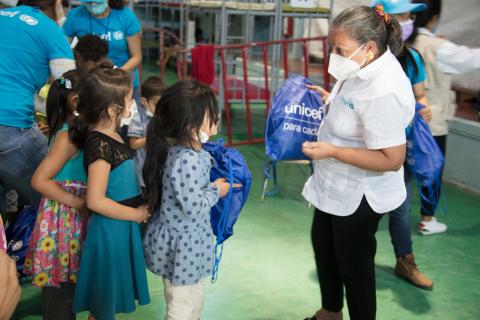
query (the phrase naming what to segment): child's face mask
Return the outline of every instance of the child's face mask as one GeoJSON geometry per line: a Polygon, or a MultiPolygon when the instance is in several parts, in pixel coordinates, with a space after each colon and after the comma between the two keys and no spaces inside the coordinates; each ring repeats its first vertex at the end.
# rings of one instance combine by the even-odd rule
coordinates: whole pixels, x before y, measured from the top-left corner
{"type": "Polygon", "coordinates": [[[137,108],[136,101],[133,99],[131,104],[129,108],[126,109],[130,111],[130,115],[127,117],[125,117],[121,118],[120,127],[127,126],[129,126],[130,125],[135,113],[139,112],[138,111],[137,108]]]}

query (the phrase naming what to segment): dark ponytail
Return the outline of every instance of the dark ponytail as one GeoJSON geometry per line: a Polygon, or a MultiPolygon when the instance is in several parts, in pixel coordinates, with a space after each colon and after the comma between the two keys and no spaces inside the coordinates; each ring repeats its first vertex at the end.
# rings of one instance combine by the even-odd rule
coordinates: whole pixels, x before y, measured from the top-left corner
{"type": "Polygon", "coordinates": [[[51,84],[46,101],[47,124],[50,130],[50,139],[62,128],[63,124],[67,122],[73,118],[73,111],[72,107],[69,103],[69,100],[73,95],[78,94],[79,87],[82,77],[82,73],[76,70],[72,70],[65,73],[61,78],[56,80],[51,84]]]}
{"type": "MultiPolygon", "coordinates": [[[[83,150],[89,129],[102,121],[109,119],[108,108],[114,104],[119,106],[125,108],[125,98],[132,89],[132,81],[129,73],[119,68],[113,68],[111,63],[106,62],[83,76],[79,90],[79,101],[77,110],[78,114],[75,118],[72,126],[69,131],[70,140],[79,148],[83,150]]],[[[125,111],[117,107],[117,118],[125,111]]]]}
{"type": "Polygon", "coordinates": [[[392,53],[397,56],[402,52],[404,45],[401,36],[402,36],[401,27],[397,21],[382,11],[378,8],[373,8],[366,6],[353,6],[341,12],[334,20],[332,26],[345,29],[348,34],[360,44],[363,44],[373,40],[382,54],[389,48],[392,53]]]}
{"type": "Polygon", "coordinates": [[[211,89],[207,86],[196,81],[179,81],[166,89],[157,104],[154,116],[151,120],[147,130],[146,149],[146,157],[143,172],[143,176],[145,183],[147,205],[152,212],[159,207],[161,201],[163,172],[167,157],[169,148],[171,143],[192,147],[195,132],[198,135],[207,114],[211,124],[216,124],[219,120],[219,112],[216,98],[211,89]]]}

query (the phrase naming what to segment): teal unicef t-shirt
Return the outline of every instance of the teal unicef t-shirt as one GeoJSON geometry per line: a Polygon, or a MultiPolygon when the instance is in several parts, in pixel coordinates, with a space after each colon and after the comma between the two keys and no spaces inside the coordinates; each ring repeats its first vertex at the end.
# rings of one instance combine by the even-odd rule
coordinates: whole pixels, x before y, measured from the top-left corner
{"type": "Polygon", "coordinates": [[[47,81],[50,73],[49,64],[50,60],[65,58],[74,59],[68,40],[63,31],[57,24],[38,9],[28,6],[19,6],[11,8],[0,9],[0,125],[22,128],[30,128],[34,122],[34,93],[40,89],[47,81]]]}
{"type": "Polygon", "coordinates": [[[407,64],[407,70],[406,74],[410,81],[412,86],[422,82],[426,80],[426,72],[424,64],[420,55],[416,50],[409,48],[410,52],[412,55],[414,59],[415,63],[417,67],[417,72],[415,73],[414,65],[409,61],[410,63],[407,64]]]}
{"type": "MultiPolygon", "coordinates": [[[[127,37],[133,36],[141,31],[141,26],[133,11],[127,7],[119,10],[111,8],[108,16],[100,19],[92,16],[84,5],[82,5],[72,10],[68,13],[67,18],[63,27],[65,32],[68,37],[79,37],[90,34],[97,35],[108,42],[109,48],[108,57],[116,65],[120,67],[124,65],[130,58],[127,41],[127,37]]],[[[139,86],[138,68],[134,72],[133,87],[139,86]]]]}

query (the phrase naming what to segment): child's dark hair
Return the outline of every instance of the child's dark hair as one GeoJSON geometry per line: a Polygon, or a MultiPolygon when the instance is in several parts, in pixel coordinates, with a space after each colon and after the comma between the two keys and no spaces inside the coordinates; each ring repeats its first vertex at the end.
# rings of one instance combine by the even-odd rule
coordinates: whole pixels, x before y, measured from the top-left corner
{"type": "Polygon", "coordinates": [[[80,85],[79,92],[78,116],[74,118],[74,122],[70,132],[70,139],[75,143],[78,148],[83,148],[89,130],[93,126],[103,120],[108,119],[108,108],[114,104],[122,108],[116,108],[117,117],[121,115],[124,111],[125,105],[125,98],[132,88],[132,81],[129,73],[119,68],[113,68],[112,64],[101,64],[97,69],[85,74],[80,85]]]}
{"type": "Polygon", "coordinates": [[[406,43],[413,43],[418,35],[418,28],[423,28],[427,27],[428,23],[436,16],[440,17],[442,5],[440,0],[413,0],[412,3],[421,3],[426,4],[427,8],[424,10],[415,14],[414,30],[411,36],[407,39],[406,43]]]}
{"type": "Polygon", "coordinates": [[[85,63],[88,61],[94,62],[98,62],[106,58],[108,54],[108,43],[104,40],[98,36],[91,34],[78,38],[78,42],[73,51],[75,55],[75,60],[77,60],[77,63],[85,63]]]}
{"type": "Polygon", "coordinates": [[[115,9],[121,10],[122,9],[125,7],[125,1],[123,0],[109,0],[108,3],[110,8],[115,9]]]}
{"type": "Polygon", "coordinates": [[[401,65],[405,73],[408,74],[408,65],[414,66],[413,67],[413,77],[417,77],[418,76],[419,68],[411,50],[415,51],[419,56],[420,58],[421,63],[424,64],[424,62],[423,58],[419,52],[415,49],[406,45],[403,48],[401,53],[397,57],[397,59],[401,65]]]}
{"type": "Polygon", "coordinates": [[[77,70],[72,70],[63,74],[61,78],[54,81],[52,83],[49,90],[46,101],[46,107],[47,121],[50,132],[50,139],[62,128],[63,124],[72,119],[74,110],[71,109],[72,105],[69,105],[69,100],[72,95],[78,94],[80,82],[81,84],[82,73],[77,70]]]}
{"type": "Polygon", "coordinates": [[[166,89],[156,107],[155,114],[151,120],[147,130],[146,154],[146,158],[143,170],[143,176],[146,187],[146,197],[148,207],[152,211],[156,209],[160,204],[162,192],[162,179],[164,167],[170,146],[168,141],[173,141],[177,144],[193,147],[194,138],[193,133],[198,135],[204,121],[206,113],[212,125],[216,124],[219,120],[219,112],[216,97],[209,87],[196,81],[188,81],[179,81],[166,89]]]}
{"type": "Polygon", "coordinates": [[[141,89],[141,93],[142,97],[144,97],[148,100],[155,96],[161,96],[165,90],[165,86],[163,81],[160,77],[156,76],[152,76],[143,82],[141,89]]]}

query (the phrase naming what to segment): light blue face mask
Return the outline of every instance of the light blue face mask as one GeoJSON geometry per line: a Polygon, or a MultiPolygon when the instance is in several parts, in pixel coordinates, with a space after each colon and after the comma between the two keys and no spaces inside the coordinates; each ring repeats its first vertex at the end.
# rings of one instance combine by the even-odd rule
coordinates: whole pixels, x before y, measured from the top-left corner
{"type": "Polygon", "coordinates": [[[108,5],[107,1],[105,1],[101,3],[92,2],[94,3],[87,3],[85,4],[87,9],[91,14],[95,15],[99,15],[103,14],[106,10],[108,6],[108,5]]]}

